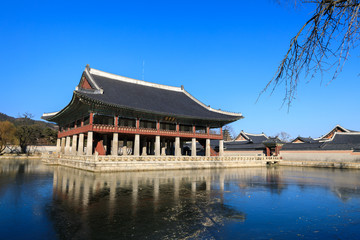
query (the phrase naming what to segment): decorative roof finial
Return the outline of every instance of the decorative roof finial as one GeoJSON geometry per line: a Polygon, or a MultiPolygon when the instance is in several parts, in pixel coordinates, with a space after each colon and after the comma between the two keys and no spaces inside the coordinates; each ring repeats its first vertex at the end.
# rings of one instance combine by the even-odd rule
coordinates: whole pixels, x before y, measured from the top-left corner
{"type": "Polygon", "coordinates": [[[184,85],[181,85],[181,90],[184,90],[184,85]]]}
{"type": "Polygon", "coordinates": [[[87,71],[88,70],[90,70],[90,65],[88,63],[86,66],[87,71]]]}

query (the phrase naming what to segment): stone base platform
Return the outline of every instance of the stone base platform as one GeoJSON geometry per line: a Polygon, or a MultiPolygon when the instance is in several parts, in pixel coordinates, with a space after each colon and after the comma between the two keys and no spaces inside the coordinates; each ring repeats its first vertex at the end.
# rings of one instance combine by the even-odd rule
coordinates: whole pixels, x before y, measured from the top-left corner
{"type": "Polygon", "coordinates": [[[188,156],[113,156],[81,156],[52,154],[44,154],[42,157],[43,162],[47,164],[64,166],[95,172],[108,172],[131,171],[162,170],[189,169],[223,168],[248,167],[266,166],[268,164],[278,163],[281,160],[277,157],[253,156],[234,156],[212,157],[198,156],[194,157],[188,156]]]}

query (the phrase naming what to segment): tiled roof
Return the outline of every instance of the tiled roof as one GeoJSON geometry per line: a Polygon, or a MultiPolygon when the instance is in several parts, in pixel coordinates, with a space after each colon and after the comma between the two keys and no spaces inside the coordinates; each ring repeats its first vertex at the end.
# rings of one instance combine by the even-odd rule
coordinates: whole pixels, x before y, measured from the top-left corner
{"type": "Polygon", "coordinates": [[[313,138],[309,137],[308,138],[302,137],[298,136],[300,137],[298,137],[291,142],[293,142],[297,140],[299,140],[305,143],[309,143],[318,142],[318,140],[314,140],[313,138]]]}
{"type": "Polygon", "coordinates": [[[356,149],[355,150],[360,148],[360,133],[358,132],[348,132],[344,133],[336,132],[333,137],[333,138],[327,141],[320,142],[302,143],[301,144],[297,143],[289,143],[285,144],[282,148],[282,150],[352,150],[356,149]]]}
{"type": "Polygon", "coordinates": [[[90,68],[89,73],[90,82],[102,91],[91,91],[79,89],[75,91],[79,96],[94,100],[102,103],[134,110],[150,112],[161,114],[166,114],[170,116],[174,116],[212,120],[226,121],[230,122],[242,118],[242,115],[213,109],[201,103],[193,97],[182,88],[160,85],[124,77],[107,73],[90,68]]]}

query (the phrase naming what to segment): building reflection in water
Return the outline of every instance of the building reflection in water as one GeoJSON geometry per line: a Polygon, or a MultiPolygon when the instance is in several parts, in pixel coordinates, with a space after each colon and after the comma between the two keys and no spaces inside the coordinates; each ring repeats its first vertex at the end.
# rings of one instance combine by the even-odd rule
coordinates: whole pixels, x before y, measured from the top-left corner
{"type": "MultiPolygon", "coordinates": [[[[164,232],[169,236],[188,236],[192,234],[203,234],[211,229],[220,227],[227,221],[245,221],[246,215],[239,211],[230,207],[225,204],[223,195],[226,190],[225,183],[240,179],[252,174],[234,169],[230,170],[207,170],[128,172],[112,173],[93,173],[80,170],[62,167],[54,167],[53,196],[54,204],[59,204],[67,210],[75,211],[80,219],[81,225],[87,229],[92,229],[92,235],[99,225],[105,224],[116,237],[128,234],[138,234],[135,229],[141,228],[143,232],[164,236],[164,232]],[[159,233],[153,233],[153,229],[158,229],[159,233]]],[[[266,174],[266,169],[256,169],[254,174],[266,174]]],[[[61,231],[61,227],[57,228],[61,231]]]]}
{"type": "MultiPolygon", "coordinates": [[[[108,238],[130,237],[141,238],[144,234],[150,238],[177,238],[193,236],[189,238],[217,238],[221,227],[230,222],[246,222],[246,209],[239,204],[235,207],[227,202],[235,200],[225,196],[230,192],[236,192],[245,195],[257,189],[263,189],[270,193],[279,195],[291,185],[306,186],[321,185],[335,193],[337,197],[346,199],[352,196],[358,196],[360,187],[358,173],[349,178],[349,171],[345,174],[340,170],[334,171],[330,177],[327,170],[305,168],[259,168],[227,169],[132,172],[104,173],[94,173],[63,167],[54,167],[53,196],[54,204],[58,204],[63,208],[76,213],[80,229],[83,234],[97,238],[106,232],[108,238]]],[[[58,231],[62,231],[60,225],[58,231]]]]}

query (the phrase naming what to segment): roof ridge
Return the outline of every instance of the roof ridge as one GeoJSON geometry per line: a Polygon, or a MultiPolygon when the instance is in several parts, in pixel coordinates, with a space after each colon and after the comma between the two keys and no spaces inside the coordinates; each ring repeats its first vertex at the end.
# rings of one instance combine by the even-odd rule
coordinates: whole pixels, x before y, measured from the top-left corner
{"type": "Polygon", "coordinates": [[[330,131],[325,134],[324,134],[321,136],[317,138],[314,138],[314,140],[319,140],[323,139],[326,135],[330,134],[333,130],[337,128],[337,127],[342,129],[346,132],[350,132],[349,130],[345,128],[338,124],[337,125],[330,130],[330,131]]]}
{"type": "Polygon", "coordinates": [[[244,134],[249,135],[258,136],[262,136],[262,135],[268,138],[266,134],[265,133],[257,134],[250,133],[242,131],[244,134]]]}

